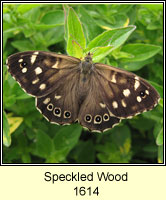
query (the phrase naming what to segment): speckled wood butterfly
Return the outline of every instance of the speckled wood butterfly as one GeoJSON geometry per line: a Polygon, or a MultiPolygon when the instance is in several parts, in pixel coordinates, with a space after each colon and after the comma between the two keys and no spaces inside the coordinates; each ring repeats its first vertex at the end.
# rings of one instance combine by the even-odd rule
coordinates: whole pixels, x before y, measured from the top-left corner
{"type": "Polygon", "coordinates": [[[130,118],[143,112],[151,110],[157,105],[160,98],[157,92],[148,82],[134,74],[105,64],[97,63],[93,63],[90,53],[83,60],[73,57],[49,52],[39,51],[28,51],[10,55],[7,61],[8,69],[11,74],[25,91],[29,94],[36,97],[36,108],[42,113],[46,119],[52,123],[64,125],[73,123],[77,121],[84,127],[88,128],[91,131],[103,132],[113,127],[119,123],[121,119],[130,118]]]}

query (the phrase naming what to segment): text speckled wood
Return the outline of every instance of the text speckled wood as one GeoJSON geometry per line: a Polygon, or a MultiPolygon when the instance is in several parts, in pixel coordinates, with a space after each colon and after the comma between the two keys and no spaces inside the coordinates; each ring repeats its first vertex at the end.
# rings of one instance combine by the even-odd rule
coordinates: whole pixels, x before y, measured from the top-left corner
{"type": "Polygon", "coordinates": [[[157,105],[160,98],[157,92],[148,82],[134,74],[111,66],[99,63],[93,63],[90,53],[83,60],[73,57],[49,52],[37,51],[30,51],[13,54],[7,60],[8,69],[11,74],[25,91],[29,94],[36,97],[36,108],[42,113],[46,119],[52,123],[61,124],[70,124],[78,121],[82,126],[87,128],[91,131],[103,132],[113,127],[119,123],[121,119],[130,118],[138,114],[152,109],[157,105]]]}

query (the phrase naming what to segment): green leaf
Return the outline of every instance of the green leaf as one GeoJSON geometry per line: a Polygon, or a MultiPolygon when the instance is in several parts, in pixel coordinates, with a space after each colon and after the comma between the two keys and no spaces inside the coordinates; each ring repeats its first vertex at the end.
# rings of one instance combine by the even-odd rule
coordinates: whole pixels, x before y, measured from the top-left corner
{"type": "Polygon", "coordinates": [[[139,116],[134,117],[133,119],[129,120],[129,122],[132,126],[133,128],[138,129],[142,131],[150,130],[153,126],[154,124],[153,125],[152,120],[145,118],[144,118],[139,115],[139,116]]]}
{"type": "Polygon", "coordinates": [[[108,31],[106,31],[99,35],[95,38],[89,43],[86,51],[88,51],[96,47],[102,47],[110,45],[114,47],[113,49],[115,49],[117,48],[125,42],[129,36],[135,29],[137,27],[133,26],[129,26],[129,27],[113,29],[108,31]]]}
{"type": "Polygon", "coordinates": [[[23,118],[21,117],[12,117],[12,114],[10,113],[6,116],[8,117],[8,121],[10,126],[10,134],[14,132],[21,124],[23,122],[23,118]]]}
{"type": "Polygon", "coordinates": [[[162,145],[158,147],[158,163],[163,163],[163,145],[162,145]]]}
{"type": "Polygon", "coordinates": [[[25,13],[34,8],[41,6],[41,4],[21,4],[23,5],[19,5],[17,8],[17,11],[22,14],[25,13]]]}
{"type": "Polygon", "coordinates": [[[3,34],[5,37],[9,37],[5,34],[12,34],[12,33],[16,34],[21,31],[21,27],[13,27],[15,28],[10,28],[4,31],[3,30],[3,34]]]}
{"type": "Polygon", "coordinates": [[[120,127],[116,127],[110,131],[112,132],[110,136],[107,136],[110,138],[106,138],[103,144],[100,144],[96,146],[98,152],[100,152],[97,155],[98,159],[103,163],[128,163],[131,158],[130,147],[131,149],[131,136],[130,129],[126,126],[118,126],[120,127]]]}
{"type": "Polygon", "coordinates": [[[6,81],[8,76],[6,64],[5,66],[4,64],[3,69],[3,85],[6,81]]]}
{"type": "Polygon", "coordinates": [[[58,27],[63,25],[61,24],[49,24],[51,25],[43,24],[37,24],[35,25],[34,26],[37,31],[41,31],[50,30],[51,28],[51,30],[56,27],[60,28],[58,27]]]}
{"type": "Polygon", "coordinates": [[[125,58],[121,61],[126,62],[132,62],[143,61],[152,57],[156,54],[161,50],[161,47],[160,46],[145,44],[140,44],[136,43],[138,44],[128,44],[123,46],[121,50],[128,53],[133,55],[133,58],[125,58]]]}
{"type": "Polygon", "coordinates": [[[124,43],[132,32],[135,30],[135,26],[129,26],[131,27],[120,28],[111,30],[104,32],[95,38],[89,43],[87,48],[86,51],[87,52],[91,50],[92,53],[94,50],[93,57],[93,61],[96,62],[100,60],[124,43]],[[97,47],[99,48],[96,48],[97,47]]]}
{"type": "Polygon", "coordinates": [[[9,147],[11,144],[11,139],[9,125],[6,113],[3,111],[3,144],[7,147],[9,147]]]}
{"type": "Polygon", "coordinates": [[[33,43],[28,40],[24,40],[26,39],[22,40],[16,40],[11,43],[14,48],[15,46],[15,48],[19,50],[17,51],[24,51],[35,50],[35,48],[33,44],[31,44],[33,43]]]}
{"type": "Polygon", "coordinates": [[[77,163],[94,163],[95,159],[95,152],[94,145],[92,141],[93,140],[89,140],[87,141],[82,141],[78,142],[78,145],[76,146],[72,152],[75,155],[73,155],[75,160],[76,160],[77,163]],[[92,153],[89,153],[90,152],[92,153]]]}
{"type": "Polygon", "coordinates": [[[54,45],[59,42],[64,41],[64,28],[63,26],[59,26],[48,30],[44,32],[45,41],[46,45],[45,43],[46,46],[54,45]],[[56,34],[56,38],[55,36],[56,34]]]}
{"type": "Polygon", "coordinates": [[[63,25],[64,23],[64,15],[63,11],[57,10],[59,11],[52,11],[48,12],[42,17],[41,22],[42,23],[48,25],[63,25]]]}
{"type": "Polygon", "coordinates": [[[37,136],[36,141],[37,139],[36,146],[36,151],[38,156],[46,158],[50,156],[53,150],[53,143],[51,139],[48,134],[45,133],[41,130],[39,130],[37,134],[37,136]]]}
{"type": "Polygon", "coordinates": [[[98,47],[93,49],[92,52],[94,51],[93,56],[93,62],[98,62],[102,59],[108,55],[108,53],[112,51],[113,47],[114,46],[109,46],[105,47],[98,47]]]}
{"type": "Polygon", "coordinates": [[[159,104],[161,107],[162,109],[163,107],[163,98],[161,98],[159,102],[159,104]]]}
{"type": "Polygon", "coordinates": [[[64,160],[64,159],[72,148],[76,145],[80,136],[82,128],[80,125],[76,124],[74,124],[74,125],[62,127],[56,134],[53,140],[54,144],[54,154],[56,155],[56,159],[58,159],[60,161],[64,160]]]}
{"type": "Polygon", "coordinates": [[[87,42],[91,41],[93,39],[99,34],[103,31],[102,30],[95,21],[84,7],[80,7],[79,11],[80,17],[80,19],[83,25],[85,35],[86,35],[87,42]],[[93,27],[92,25],[93,23],[93,27]]]}
{"type": "Polygon", "coordinates": [[[155,82],[151,81],[147,81],[159,92],[161,98],[163,98],[163,87],[155,82]]]}
{"type": "Polygon", "coordinates": [[[123,63],[123,61],[120,66],[124,69],[128,71],[136,71],[141,69],[147,65],[153,63],[154,61],[154,59],[152,58],[142,61],[134,62],[129,62],[125,63],[127,62],[123,63]]]}
{"type": "Polygon", "coordinates": [[[83,50],[84,50],[86,46],[86,42],[81,23],[78,17],[75,12],[71,7],[69,10],[69,11],[67,19],[67,30],[68,34],[67,43],[67,51],[70,56],[73,56],[79,58],[83,57],[83,50]]]}
{"type": "Polygon", "coordinates": [[[130,129],[126,126],[124,124],[123,128],[122,126],[118,127],[115,127],[112,131],[112,136],[111,134],[112,139],[121,150],[124,153],[128,153],[130,151],[131,143],[130,139],[131,135],[130,129]]]}
{"type": "Polygon", "coordinates": [[[123,52],[118,49],[116,51],[115,49],[112,53],[112,55],[116,60],[122,58],[129,58],[133,57],[132,54],[131,54],[124,52],[123,52]]]}
{"type": "Polygon", "coordinates": [[[120,15],[116,14],[118,15],[113,17],[112,18],[113,23],[110,23],[111,19],[110,21],[109,20],[107,20],[108,21],[110,22],[108,22],[107,23],[106,20],[105,21],[100,19],[98,21],[97,19],[97,24],[98,24],[104,29],[108,29],[106,30],[110,29],[122,27],[125,27],[127,24],[128,26],[129,20],[124,14],[118,14],[120,15]]]}
{"type": "Polygon", "coordinates": [[[160,4],[142,4],[142,6],[149,9],[149,10],[156,11],[163,10],[163,4],[162,3],[160,4]]]}
{"type": "Polygon", "coordinates": [[[21,99],[26,99],[31,98],[33,97],[23,91],[19,84],[17,82],[16,85],[15,83],[11,89],[11,93],[14,94],[15,94],[16,100],[21,99]]]}
{"type": "Polygon", "coordinates": [[[156,153],[157,149],[155,145],[153,145],[149,144],[149,145],[143,147],[143,149],[142,150],[146,153],[144,154],[149,153],[156,153]]]}
{"type": "Polygon", "coordinates": [[[22,155],[22,159],[23,163],[31,163],[31,157],[29,153],[25,153],[22,155]]]}
{"type": "Polygon", "coordinates": [[[163,128],[161,126],[160,132],[159,132],[156,140],[156,144],[159,145],[163,145],[163,128]]]}

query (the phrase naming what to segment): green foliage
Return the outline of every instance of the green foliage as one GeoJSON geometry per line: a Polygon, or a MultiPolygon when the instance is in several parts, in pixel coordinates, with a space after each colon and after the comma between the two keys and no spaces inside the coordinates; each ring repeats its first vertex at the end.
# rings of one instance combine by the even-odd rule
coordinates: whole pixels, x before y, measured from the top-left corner
{"type": "Polygon", "coordinates": [[[162,60],[163,32],[163,9],[162,4],[125,4],[77,5],[73,4],[69,7],[68,5],[46,4],[4,4],[3,11],[3,56],[4,60],[3,73],[3,141],[4,145],[3,154],[3,162],[6,163],[158,163],[163,163],[163,64],[162,60]],[[68,126],[57,126],[46,121],[36,109],[34,99],[25,93],[7,71],[5,63],[6,58],[13,53],[28,50],[41,50],[65,53],[79,58],[84,56],[90,51],[93,55],[93,61],[105,63],[131,71],[133,71],[147,80],[157,89],[161,97],[159,104],[155,109],[137,116],[132,119],[124,120],[116,127],[102,134],[85,131],[79,124],[75,124],[68,126]]]}

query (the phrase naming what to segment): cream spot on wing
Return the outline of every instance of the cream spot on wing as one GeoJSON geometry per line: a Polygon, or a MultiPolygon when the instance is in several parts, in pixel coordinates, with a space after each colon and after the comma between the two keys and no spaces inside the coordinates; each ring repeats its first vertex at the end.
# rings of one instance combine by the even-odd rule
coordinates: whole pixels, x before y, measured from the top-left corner
{"type": "Polygon", "coordinates": [[[35,61],[37,57],[37,55],[32,55],[31,58],[31,63],[32,65],[35,61]]]}
{"type": "Polygon", "coordinates": [[[111,77],[111,82],[116,83],[116,74],[114,73],[111,77]]]}
{"type": "Polygon", "coordinates": [[[35,70],[36,75],[40,74],[41,72],[42,74],[42,69],[39,67],[38,66],[35,70]]]}
{"type": "Polygon", "coordinates": [[[57,65],[58,67],[59,62],[58,58],[56,61],[56,63],[50,68],[58,68],[57,65]]]}
{"type": "Polygon", "coordinates": [[[37,56],[39,53],[37,50],[36,53],[35,51],[31,57],[31,63],[32,65],[35,61],[37,57],[37,56]]]}
{"type": "Polygon", "coordinates": [[[105,108],[107,106],[103,103],[100,103],[101,108],[105,108]]]}
{"type": "Polygon", "coordinates": [[[46,98],[43,102],[44,104],[48,104],[50,102],[50,98],[46,98]]]}
{"type": "Polygon", "coordinates": [[[137,90],[137,89],[140,85],[140,82],[137,80],[135,80],[134,89],[137,90]]]}
{"type": "Polygon", "coordinates": [[[38,55],[40,53],[37,51],[32,54],[38,55]]]}
{"type": "Polygon", "coordinates": [[[130,90],[128,89],[124,89],[123,91],[123,95],[126,97],[128,97],[130,94],[130,90]]]}
{"type": "Polygon", "coordinates": [[[110,116],[115,117],[115,115],[113,115],[113,113],[107,108],[108,111],[110,116]]]}
{"type": "Polygon", "coordinates": [[[135,78],[135,80],[139,80],[139,77],[135,76],[134,80],[135,78]]]}
{"type": "Polygon", "coordinates": [[[139,102],[143,101],[142,100],[140,96],[137,96],[137,101],[139,102]]]}
{"type": "Polygon", "coordinates": [[[149,91],[147,90],[145,90],[145,92],[148,96],[149,95],[149,91]]]}
{"type": "Polygon", "coordinates": [[[22,69],[22,73],[26,73],[27,72],[27,68],[25,67],[22,69]]]}
{"type": "Polygon", "coordinates": [[[23,59],[19,59],[18,61],[19,63],[23,62],[23,59]]]}
{"type": "Polygon", "coordinates": [[[123,107],[127,107],[127,106],[124,100],[122,98],[121,102],[123,107]]]}
{"type": "Polygon", "coordinates": [[[40,90],[44,90],[46,87],[46,83],[45,85],[44,83],[40,85],[39,88],[40,90]]]}
{"type": "Polygon", "coordinates": [[[32,84],[37,84],[35,83],[39,82],[39,78],[38,77],[32,81],[32,84]]]}
{"type": "Polygon", "coordinates": [[[59,95],[55,95],[55,99],[57,99],[57,100],[61,98],[61,96],[59,95]]]}
{"type": "Polygon", "coordinates": [[[115,101],[113,101],[112,104],[113,108],[116,108],[114,109],[118,108],[118,103],[115,101]]]}

